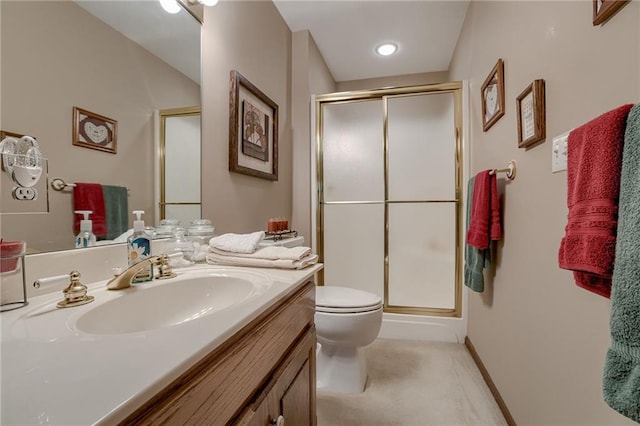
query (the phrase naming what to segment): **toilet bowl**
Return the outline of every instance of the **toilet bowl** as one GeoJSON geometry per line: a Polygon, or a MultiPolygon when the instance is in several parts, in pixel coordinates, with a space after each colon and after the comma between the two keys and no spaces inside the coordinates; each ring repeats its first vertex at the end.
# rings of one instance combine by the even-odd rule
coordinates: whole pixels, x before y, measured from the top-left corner
{"type": "Polygon", "coordinates": [[[318,286],[316,290],[316,299],[315,320],[317,337],[319,345],[317,353],[317,388],[334,392],[349,393],[359,393],[364,391],[367,378],[366,363],[361,348],[371,343],[378,335],[382,321],[382,301],[380,297],[372,293],[350,288],[335,286],[318,286]]]}

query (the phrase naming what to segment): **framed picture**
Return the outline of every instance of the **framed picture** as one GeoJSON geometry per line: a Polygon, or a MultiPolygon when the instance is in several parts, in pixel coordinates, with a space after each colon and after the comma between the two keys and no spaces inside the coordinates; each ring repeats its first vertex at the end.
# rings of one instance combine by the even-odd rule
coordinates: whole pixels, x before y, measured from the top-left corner
{"type": "Polygon", "coordinates": [[[629,2],[629,0],[593,0],[593,27],[604,23],[617,13],[617,12],[629,2]]]}
{"type": "Polygon", "coordinates": [[[482,85],[481,89],[483,130],[485,132],[503,116],[505,111],[504,78],[504,64],[502,59],[498,59],[498,61],[489,74],[482,85]]]}
{"type": "Polygon", "coordinates": [[[116,154],[117,140],[117,121],[101,115],[77,107],[73,107],[73,145],[89,148],[116,154]]]}
{"type": "Polygon", "coordinates": [[[545,84],[543,79],[536,79],[516,98],[518,140],[518,148],[525,148],[546,138],[545,109],[545,84]]]}
{"type": "Polygon", "coordinates": [[[230,107],[229,130],[229,171],[275,181],[278,180],[278,105],[237,71],[233,70],[230,77],[230,107]]]}
{"type": "Polygon", "coordinates": [[[25,135],[23,135],[18,133],[0,130],[0,141],[4,140],[7,137],[12,137],[18,139],[25,135]]]}

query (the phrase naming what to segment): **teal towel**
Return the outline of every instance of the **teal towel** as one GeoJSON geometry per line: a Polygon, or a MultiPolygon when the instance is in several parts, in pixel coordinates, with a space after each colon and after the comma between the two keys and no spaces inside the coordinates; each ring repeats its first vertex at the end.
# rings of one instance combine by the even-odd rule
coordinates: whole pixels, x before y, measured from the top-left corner
{"type": "Polygon", "coordinates": [[[618,227],[612,285],[610,327],[612,342],[606,356],[603,379],[603,392],[605,401],[614,409],[634,421],[640,422],[640,207],[640,103],[633,107],[628,115],[624,141],[619,202],[618,227]]]}
{"type": "Polygon", "coordinates": [[[118,186],[102,185],[105,210],[105,219],[107,231],[106,240],[113,240],[123,233],[128,230],[128,195],[127,188],[118,186]]]}
{"type": "MultiPolygon", "coordinates": [[[[489,249],[479,249],[465,243],[464,284],[475,292],[484,292],[484,284],[483,269],[490,266],[489,249]]],[[[473,198],[475,176],[470,178],[468,182],[466,218],[467,228],[471,217],[471,206],[473,198]]]]}

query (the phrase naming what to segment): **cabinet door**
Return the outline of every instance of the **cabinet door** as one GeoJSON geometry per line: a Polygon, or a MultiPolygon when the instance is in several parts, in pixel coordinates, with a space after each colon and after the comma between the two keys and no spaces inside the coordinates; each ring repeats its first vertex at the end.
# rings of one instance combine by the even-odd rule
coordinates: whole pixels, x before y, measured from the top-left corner
{"type": "Polygon", "coordinates": [[[256,426],[278,426],[278,419],[286,425],[299,426],[311,426],[311,418],[310,413],[313,413],[310,406],[310,370],[309,361],[306,361],[292,382],[281,397],[282,391],[281,386],[275,386],[273,390],[267,394],[259,405],[254,409],[249,410],[238,422],[239,425],[256,426]]]}
{"type": "Polygon", "coordinates": [[[290,426],[316,426],[315,393],[315,353],[316,341],[315,330],[312,326],[299,341],[295,347],[275,371],[271,380],[265,386],[262,392],[243,411],[234,425],[251,426],[267,426],[284,424],[290,426]]]}
{"type": "Polygon", "coordinates": [[[287,425],[306,426],[311,424],[310,414],[312,411],[310,405],[310,385],[310,370],[309,361],[307,360],[296,376],[294,380],[284,394],[280,402],[282,415],[285,420],[287,425]]]}

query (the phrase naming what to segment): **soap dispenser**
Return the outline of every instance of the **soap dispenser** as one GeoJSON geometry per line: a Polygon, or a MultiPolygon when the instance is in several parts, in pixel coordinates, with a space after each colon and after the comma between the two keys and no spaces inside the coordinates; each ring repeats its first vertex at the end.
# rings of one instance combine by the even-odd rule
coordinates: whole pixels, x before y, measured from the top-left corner
{"type": "MultiPolygon", "coordinates": [[[[127,239],[128,261],[130,267],[151,256],[151,241],[147,232],[145,232],[145,224],[141,217],[144,213],[144,211],[137,210],[132,212],[136,217],[133,223],[133,234],[127,239]]],[[[138,273],[136,275],[132,281],[134,283],[150,281],[153,279],[153,268],[150,264],[148,268],[144,268],[138,273]]]]}
{"type": "Polygon", "coordinates": [[[96,237],[92,231],[92,222],[89,218],[89,215],[93,212],[90,210],[78,210],[74,212],[74,213],[83,215],[84,219],[80,221],[80,230],[79,234],[75,237],[75,248],[84,248],[94,246],[96,245],[96,237]]]}

